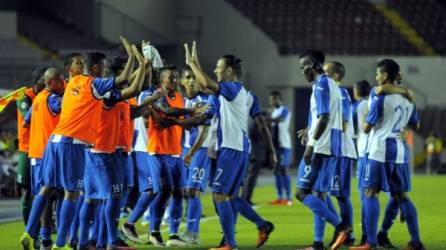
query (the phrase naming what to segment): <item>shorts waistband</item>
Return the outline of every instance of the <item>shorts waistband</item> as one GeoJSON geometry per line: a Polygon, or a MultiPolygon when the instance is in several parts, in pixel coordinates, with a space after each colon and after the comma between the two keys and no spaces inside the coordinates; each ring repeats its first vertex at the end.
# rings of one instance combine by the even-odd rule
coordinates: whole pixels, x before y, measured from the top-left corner
{"type": "Polygon", "coordinates": [[[89,144],[85,142],[75,138],[68,137],[61,135],[53,135],[50,137],[50,141],[56,143],[62,142],[60,143],[78,144],[89,145],[89,144]]]}

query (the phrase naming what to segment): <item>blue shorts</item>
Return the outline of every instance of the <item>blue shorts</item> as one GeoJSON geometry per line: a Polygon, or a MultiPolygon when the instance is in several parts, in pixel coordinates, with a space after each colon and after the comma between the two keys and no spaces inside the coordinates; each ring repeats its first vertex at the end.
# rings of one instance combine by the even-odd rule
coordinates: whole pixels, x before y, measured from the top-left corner
{"type": "Polygon", "coordinates": [[[313,160],[311,165],[305,165],[303,158],[299,165],[297,179],[297,187],[303,189],[307,189],[318,192],[326,192],[330,191],[331,185],[332,174],[336,164],[336,157],[319,154],[314,154],[313,160]]]}
{"type": "Polygon", "coordinates": [[[409,192],[411,188],[411,184],[409,164],[384,163],[368,159],[366,164],[363,183],[362,188],[371,188],[386,192],[395,193],[409,192]]]}
{"type": "Polygon", "coordinates": [[[364,178],[364,171],[367,161],[367,156],[363,156],[365,157],[359,157],[357,163],[357,173],[358,185],[358,189],[362,189],[363,182],[364,178]]]}
{"type": "Polygon", "coordinates": [[[193,158],[188,168],[187,167],[188,172],[188,176],[186,186],[188,188],[200,189],[201,193],[205,191],[207,182],[209,177],[210,166],[211,162],[207,155],[207,148],[200,148],[196,153],[193,158]]]}
{"type": "Polygon", "coordinates": [[[32,158],[30,159],[31,173],[31,191],[32,195],[36,196],[40,191],[40,190],[43,185],[42,175],[41,158],[32,158]]]}
{"type": "Polygon", "coordinates": [[[227,148],[221,148],[218,152],[215,169],[210,173],[210,178],[212,181],[212,188],[213,192],[217,193],[221,193],[230,196],[236,196],[239,194],[239,190],[243,182],[246,172],[248,162],[250,153],[227,148]]]}
{"type": "Polygon", "coordinates": [[[46,147],[44,155],[41,162],[43,177],[43,184],[46,186],[56,188],[62,188],[68,191],[81,191],[83,186],[83,181],[85,166],[85,144],[77,144],[62,142],[52,142],[51,137],[49,142],[46,147]]]}
{"type": "Polygon", "coordinates": [[[337,163],[335,167],[333,172],[331,186],[330,195],[337,197],[350,197],[351,189],[351,174],[352,170],[355,160],[347,157],[337,157],[337,163]]]}
{"type": "Polygon", "coordinates": [[[152,178],[153,184],[153,190],[155,193],[163,189],[179,189],[185,187],[185,182],[186,174],[184,162],[180,157],[174,157],[170,155],[149,155],[148,159],[150,167],[150,174],[152,178]]]}
{"type": "Polygon", "coordinates": [[[149,161],[148,159],[149,155],[147,152],[135,151],[136,165],[138,173],[138,178],[139,192],[144,192],[153,188],[153,184],[152,179],[150,172],[150,168],[149,161]]]}
{"type": "Polygon", "coordinates": [[[85,150],[86,165],[84,179],[84,191],[85,199],[109,199],[118,194],[122,193],[124,189],[124,180],[125,176],[123,174],[124,171],[117,162],[122,160],[122,158],[118,158],[115,153],[93,153],[89,150],[85,150]]]}
{"type": "Polygon", "coordinates": [[[278,160],[277,167],[282,167],[289,168],[291,163],[291,156],[292,152],[291,149],[287,148],[276,148],[276,151],[278,160]]]}
{"type": "Polygon", "coordinates": [[[117,149],[115,153],[114,153],[116,158],[120,160],[117,163],[122,170],[123,173],[125,178],[124,179],[124,187],[126,188],[130,188],[134,186],[134,182],[133,178],[134,174],[132,157],[126,152],[121,149],[117,149]]]}

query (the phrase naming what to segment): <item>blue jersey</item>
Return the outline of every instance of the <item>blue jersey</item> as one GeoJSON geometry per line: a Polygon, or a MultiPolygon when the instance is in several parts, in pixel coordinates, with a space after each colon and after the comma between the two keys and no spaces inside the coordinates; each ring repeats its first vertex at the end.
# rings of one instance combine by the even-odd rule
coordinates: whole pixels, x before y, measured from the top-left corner
{"type": "MultiPolygon", "coordinates": [[[[183,138],[183,147],[188,148],[192,147],[198,137],[198,127],[193,127],[188,129],[184,129],[183,138]]],[[[191,108],[200,103],[202,104],[206,104],[207,102],[208,96],[203,94],[199,94],[192,99],[184,98],[185,100],[185,108],[191,108]]]]}

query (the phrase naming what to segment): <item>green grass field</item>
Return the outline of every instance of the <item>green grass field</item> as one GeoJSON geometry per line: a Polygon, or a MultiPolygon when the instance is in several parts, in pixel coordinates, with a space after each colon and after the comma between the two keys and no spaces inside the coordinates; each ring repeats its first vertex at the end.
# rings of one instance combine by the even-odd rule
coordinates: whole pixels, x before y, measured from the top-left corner
{"type": "MultiPolygon", "coordinates": [[[[301,204],[296,202],[293,206],[285,207],[270,206],[266,204],[275,198],[275,192],[273,186],[267,186],[256,189],[254,202],[259,205],[256,210],[265,218],[275,223],[276,229],[263,249],[295,249],[312,243],[313,234],[312,217],[310,211],[301,204]]],[[[410,195],[418,209],[419,222],[422,239],[428,249],[446,249],[446,200],[443,192],[446,192],[446,177],[440,176],[431,177],[417,176],[413,178],[413,191],[410,195]]],[[[219,222],[213,209],[210,195],[203,197],[205,219],[201,225],[201,235],[202,245],[183,249],[206,249],[216,245],[221,238],[221,233],[219,222]]],[[[21,249],[18,240],[23,230],[23,226],[21,222],[0,225],[0,249],[21,249]]],[[[255,226],[239,216],[236,236],[240,249],[254,249],[257,233],[255,226]]],[[[390,237],[394,244],[403,249],[409,239],[406,225],[396,221],[390,232],[390,237]]],[[[360,237],[360,209],[357,189],[353,188],[352,200],[354,209],[355,223],[354,227],[356,238],[360,237]]],[[[387,200],[387,196],[381,193],[381,219],[387,200]]],[[[325,242],[329,241],[333,232],[331,227],[327,226],[325,242]]],[[[137,249],[152,249],[155,247],[148,245],[137,245],[137,249]]],[[[139,226],[139,232],[146,235],[147,229],[139,226]]],[[[167,239],[167,232],[163,236],[167,239]]],[[[356,187],[356,181],[352,184],[356,187]]]]}

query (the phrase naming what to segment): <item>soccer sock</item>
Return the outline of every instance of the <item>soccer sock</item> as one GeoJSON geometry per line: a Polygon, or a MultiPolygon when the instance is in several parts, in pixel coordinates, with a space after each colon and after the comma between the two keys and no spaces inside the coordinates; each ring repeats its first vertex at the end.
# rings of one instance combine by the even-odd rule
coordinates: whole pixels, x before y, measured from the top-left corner
{"type": "Polygon", "coordinates": [[[278,199],[282,199],[283,197],[282,189],[283,187],[282,178],[281,174],[276,171],[275,176],[275,180],[276,188],[278,196],[278,199]]]}
{"type": "Polygon", "coordinates": [[[379,217],[380,209],[379,201],[377,197],[373,196],[372,197],[368,197],[365,199],[366,223],[367,241],[371,246],[375,246],[377,243],[377,230],[379,217]]]}
{"type": "Polygon", "coordinates": [[[353,210],[351,200],[350,201],[349,197],[337,197],[338,202],[340,210],[341,220],[351,226],[353,226],[353,210]]]}
{"type": "Polygon", "coordinates": [[[400,206],[399,202],[395,199],[391,197],[389,200],[385,209],[384,217],[382,222],[381,229],[380,231],[387,234],[390,229],[394,223],[394,221],[396,218],[399,212],[399,208],[400,206]]]}
{"type": "Polygon", "coordinates": [[[146,192],[142,192],[139,197],[137,203],[134,208],[127,221],[127,223],[132,224],[132,225],[136,223],[137,220],[141,218],[141,217],[149,206],[154,197],[154,195],[150,195],[146,192]]]}
{"type": "Polygon", "coordinates": [[[236,246],[234,229],[234,227],[235,229],[233,212],[230,201],[225,201],[223,202],[217,203],[217,208],[219,212],[219,216],[222,229],[224,234],[225,240],[230,246],[234,247],[236,246]]]}
{"type": "Polygon", "coordinates": [[[403,214],[406,219],[406,222],[409,233],[411,237],[411,242],[416,244],[421,242],[420,241],[419,228],[417,215],[417,211],[414,205],[410,199],[406,199],[400,203],[400,206],[403,214]]]}
{"type": "Polygon", "coordinates": [[[40,218],[43,213],[48,202],[47,198],[39,194],[39,195],[35,196],[35,197],[29,217],[29,218],[25,231],[28,232],[35,240],[37,237],[37,227],[39,226],[40,218]]]}
{"type": "Polygon", "coordinates": [[[289,175],[285,174],[286,175],[282,175],[284,190],[285,188],[287,200],[291,200],[291,177],[289,175]]]}
{"type": "Polygon", "coordinates": [[[89,235],[88,237],[90,241],[98,242],[99,227],[99,223],[100,213],[102,205],[101,203],[98,204],[96,204],[96,207],[94,212],[94,216],[90,225],[89,231],[89,235]]]}
{"type": "Polygon", "coordinates": [[[127,189],[123,192],[122,197],[120,203],[120,211],[124,211],[126,207],[129,195],[129,193],[130,193],[128,189],[127,189]]]}
{"type": "Polygon", "coordinates": [[[188,199],[187,219],[187,223],[186,227],[188,232],[194,233],[198,233],[199,231],[199,225],[201,217],[202,210],[202,206],[201,202],[200,197],[196,196],[188,199]]]}
{"type": "Polygon", "coordinates": [[[69,239],[72,240],[79,240],[78,235],[79,223],[79,214],[84,202],[84,195],[80,195],[78,199],[76,204],[76,208],[74,217],[73,222],[70,229],[70,235],[69,239]]]}
{"type": "Polygon", "coordinates": [[[79,231],[79,245],[81,246],[85,246],[88,244],[89,240],[89,232],[91,221],[92,221],[95,214],[96,207],[96,203],[87,203],[87,201],[86,200],[83,204],[79,214],[79,226],[80,224],[79,231]]]}
{"type": "Polygon", "coordinates": [[[169,192],[162,191],[157,193],[157,197],[153,200],[152,204],[153,208],[153,214],[151,209],[151,221],[150,226],[151,232],[159,232],[161,224],[164,214],[168,200],[169,200],[170,192],[169,192]]]}
{"type": "Polygon", "coordinates": [[[106,206],[105,201],[103,201],[101,207],[99,214],[98,226],[99,230],[98,229],[98,234],[97,245],[96,243],[97,248],[104,248],[107,244],[107,230],[105,214],[105,208],[106,206]]]}
{"type": "Polygon", "coordinates": [[[315,214],[313,215],[314,221],[314,241],[319,242],[323,242],[326,223],[324,219],[319,216],[315,214]]]}
{"type": "Polygon", "coordinates": [[[182,217],[183,206],[182,201],[183,200],[181,195],[173,195],[171,201],[170,208],[169,206],[170,222],[170,227],[169,232],[171,235],[175,235],[179,233],[178,232],[182,217]]]}
{"type": "Polygon", "coordinates": [[[329,222],[331,225],[336,226],[340,223],[340,220],[337,215],[329,210],[325,202],[321,199],[311,194],[307,194],[303,200],[303,203],[312,210],[313,214],[317,215],[322,218],[325,218],[327,222],[329,222]]]}
{"type": "Polygon", "coordinates": [[[48,227],[41,227],[40,229],[40,233],[41,239],[42,241],[46,241],[51,240],[51,235],[52,229],[48,227]]]}
{"type": "Polygon", "coordinates": [[[29,224],[28,223],[28,220],[30,215],[33,203],[33,200],[29,190],[27,190],[25,194],[23,194],[21,198],[21,202],[22,214],[25,225],[29,224]]]}
{"type": "Polygon", "coordinates": [[[111,245],[117,241],[118,237],[117,233],[119,221],[120,203],[121,197],[114,197],[116,198],[111,198],[106,200],[105,207],[105,211],[104,209],[105,215],[106,223],[108,239],[108,244],[111,245]]]}
{"type": "Polygon", "coordinates": [[[58,227],[58,230],[56,244],[59,248],[65,246],[67,240],[68,232],[69,229],[71,225],[74,215],[73,211],[75,210],[76,206],[76,202],[73,202],[68,200],[64,200],[62,204],[60,215],[59,220],[60,218],[60,223],[58,227]]]}
{"type": "Polygon", "coordinates": [[[265,221],[257,214],[247,201],[239,197],[233,197],[235,198],[231,199],[231,203],[241,215],[250,221],[257,225],[258,229],[259,228],[264,225],[265,221]]]}
{"type": "Polygon", "coordinates": [[[362,190],[359,190],[360,194],[361,206],[361,219],[362,235],[366,235],[366,218],[365,201],[366,198],[364,190],[360,189],[362,190]]]}
{"type": "Polygon", "coordinates": [[[57,197],[56,212],[56,218],[57,228],[58,230],[61,221],[60,220],[60,216],[62,205],[64,200],[64,196],[63,194],[59,194],[57,195],[58,199],[57,197]]]}
{"type": "Polygon", "coordinates": [[[332,213],[337,215],[337,211],[332,201],[330,196],[328,194],[325,198],[325,202],[327,206],[327,207],[332,213]]]}

